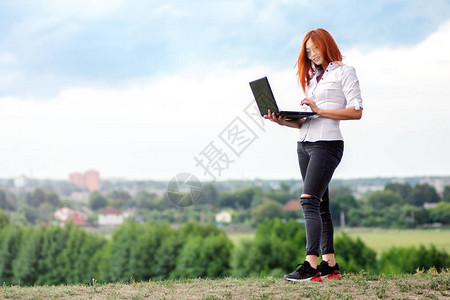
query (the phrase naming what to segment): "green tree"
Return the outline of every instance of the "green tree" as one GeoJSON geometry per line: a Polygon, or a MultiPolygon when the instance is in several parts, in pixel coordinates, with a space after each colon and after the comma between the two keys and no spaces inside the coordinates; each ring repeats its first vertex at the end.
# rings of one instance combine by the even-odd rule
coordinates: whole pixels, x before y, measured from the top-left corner
{"type": "Polygon", "coordinates": [[[16,207],[16,202],[14,198],[14,195],[8,194],[2,189],[0,189],[0,210],[11,211],[15,211],[16,207]],[[11,199],[8,198],[13,198],[11,199]]]}
{"type": "Polygon", "coordinates": [[[84,230],[78,227],[74,223],[70,222],[65,225],[64,230],[67,239],[64,247],[58,256],[60,265],[58,266],[62,271],[64,275],[64,283],[71,284],[83,283],[86,284],[90,283],[97,273],[96,260],[94,267],[93,260],[96,256],[97,251],[102,249],[105,241],[101,238],[92,235],[88,235],[84,230]]]}
{"type": "Polygon", "coordinates": [[[45,192],[41,189],[37,188],[33,193],[28,193],[26,196],[26,200],[27,204],[33,207],[37,208],[43,203],[46,201],[46,197],[45,192]]]}
{"type": "Polygon", "coordinates": [[[219,277],[228,275],[230,271],[230,261],[232,244],[225,233],[212,224],[202,226],[197,223],[191,222],[182,227],[180,234],[185,242],[182,247],[177,257],[175,269],[171,273],[172,278],[219,277]]]}
{"type": "Polygon", "coordinates": [[[35,208],[28,205],[24,205],[20,210],[21,210],[26,219],[29,223],[34,224],[37,222],[39,215],[38,210],[35,208]]]}
{"type": "Polygon", "coordinates": [[[200,225],[199,223],[195,222],[187,222],[181,229],[181,233],[183,237],[187,238],[191,236],[197,236],[206,237],[212,235],[217,235],[226,236],[224,232],[218,228],[213,224],[200,225]]]}
{"type": "Polygon", "coordinates": [[[165,237],[157,251],[155,256],[156,258],[156,262],[152,271],[152,280],[160,280],[172,278],[176,278],[174,271],[176,267],[176,260],[185,242],[185,239],[179,231],[173,231],[165,237]]]}
{"type": "Polygon", "coordinates": [[[258,247],[257,243],[253,240],[248,239],[244,239],[239,243],[238,247],[234,249],[232,257],[232,275],[235,277],[240,277],[257,276],[269,273],[270,271],[267,266],[268,262],[264,259],[266,258],[262,252],[258,247]]]}
{"type": "Polygon", "coordinates": [[[198,203],[205,204],[217,205],[218,199],[218,192],[215,186],[211,183],[206,183],[202,188],[202,192],[198,203]]]}
{"type": "Polygon", "coordinates": [[[38,228],[29,227],[24,230],[23,236],[16,259],[13,262],[13,270],[15,282],[19,282],[24,285],[33,285],[37,280],[38,276],[41,271],[39,268],[39,262],[42,257],[42,248],[43,228],[38,228]]]}
{"type": "Polygon", "coordinates": [[[336,224],[340,224],[342,226],[345,224],[341,224],[341,214],[343,214],[346,225],[348,225],[349,219],[349,213],[350,209],[353,209],[358,208],[358,204],[355,198],[351,195],[347,194],[348,195],[342,195],[337,197],[331,201],[330,202],[330,209],[332,213],[333,222],[336,224]]]}
{"type": "Polygon", "coordinates": [[[38,277],[36,281],[37,285],[53,285],[65,283],[66,270],[64,264],[61,254],[66,246],[66,244],[68,237],[68,231],[55,226],[44,228],[42,240],[42,256],[38,264],[38,277]]]}
{"type": "Polygon", "coordinates": [[[24,226],[29,225],[29,224],[26,218],[23,214],[13,214],[10,218],[10,220],[11,224],[19,226],[24,226]]]}
{"type": "Polygon", "coordinates": [[[368,196],[367,200],[370,205],[376,210],[381,210],[395,204],[402,204],[403,202],[400,196],[396,193],[392,191],[388,190],[384,191],[378,191],[374,192],[368,196]]]}
{"type": "Polygon", "coordinates": [[[397,203],[383,210],[383,218],[381,226],[387,228],[391,227],[400,228],[409,228],[414,227],[414,219],[412,215],[407,215],[408,212],[403,209],[408,206],[397,203]]]}
{"type": "Polygon", "coordinates": [[[151,278],[154,271],[157,260],[159,259],[156,254],[164,239],[173,231],[168,223],[149,223],[141,225],[142,231],[140,235],[135,240],[135,242],[131,250],[129,262],[130,270],[132,270],[133,276],[136,280],[143,280],[147,281],[151,278]]]}
{"type": "Polygon", "coordinates": [[[99,254],[103,249],[105,243],[104,239],[93,235],[89,235],[84,231],[72,223],[68,223],[63,229],[56,227],[25,228],[16,257],[13,261],[12,268],[14,276],[14,282],[26,285],[43,284],[59,284],[68,283],[72,284],[81,283],[87,284],[98,275],[98,267],[100,258],[99,254]]]}
{"type": "Polygon", "coordinates": [[[133,221],[129,221],[117,228],[113,235],[110,247],[107,262],[108,260],[108,281],[128,280],[132,277],[136,280],[148,280],[152,275],[153,270],[157,260],[156,254],[165,236],[170,236],[171,229],[168,223],[154,224],[150,223],[145,225],[141,225],[133,221]]]}
{"type": "Polygon", "coordinates": [[[446,185],[444,188],[443,192],[443,196],[442,200],[446,202],[450,202],[450,185],[446,185]]]}
{"type": "Polygon", "coordinates": [[[65,225],[64,230],[67,236],[67,239],[64,247],[59,255],[61,265],[59,266],[64,274],[64,283],[71,284],[79,283],[81,281],[84,271],[84,266],[78,264],[81,253],[81,248],[84,244],[86,237],[86,232],[79,228],[74,224],[75,223],[70,222],[65,225]]]}
{"type": "Polygon", "coordinates": [[[251,207],[255,196],[261,193],[261,188],[247,188],[231,192],[220,193],[218,202],[220,207],[229,207],[235,209],[247,209],[251,207]]]}
{"type": "Polygon", "coordinates": [[[3,189],[0,189],[0,209],[5,210],[7,210],[9,207],[7,200],[6,194],[3,189]]]}
{"type": "Polygon", "coordinates": [[[98,278],[99,270],[99,262],[103,255],[104,249],[107,244],[106,240],[104,238],[92,235],[86,235],[83,243],[80,249],[80,254],[77,263],[78,267],[77,270],[78,282],[85,284],[92,283],[92,279],[98,278]]]}
{"type": "Polygon", "coordinates": [[[335,238],[335,248],[339,250],[336,255],[336,259],[343,268],[343,271],[348,272],[359,272],[363,269],[370,272],[374,272],[377,269],[376,252],[368,247],[362,242],[360,238],[354,240],[343,232],[335,238]]]}
{"type": "Polygon", "coordinates": [[[264,191],[264,196],[269,199],[273,200],[283,205],[294,198],[295,198],[286,188],[286,187],[283,189],[272,189],[265,192],[264,191]]]}
{"type": "Polygon", "coordinates": [[[8,214],[7,215],[4,211],[0,210],[0,230],[1,230],[6,227],[10,224],[10,220],[8,214]]]}
{"type": "Polygon", "coordinates": [[[431,221],[428,210],[422,207],[417,207],[412,205],[406,204],[401,207],[402,216],[401,216],[405,221],[408,227],[412,228],[431,222],[431,221]]]}
{"type": "Polygon", "coordinates": [[[173,276],[177,278],[218,277],[221,277],[229,275],[230,267],[230,259],[232,244],[230,240],[225,235],[219,236],[212,235],[207,237],[195,236],[189,237],[183,246],[177,258],[175,270],[173,272],[173,276]]]}
{"type": "Polygon", "coordinates": [[[428,184],[416,184],[413,189],[409,196],[406,199],[409,204],[417,206],[423,206],[425,202],[426,203],[435,203],[439,202],[440,198],[435,188],[432,186],[428,184]]]}
{"type": "Polygon", "coordinates": [[[128,263],[134,242],[137,237],[141,232],[141,228],[136,222],[126,222],[120,226],[114,231],[110,245],[106,254],[106,271],[104,271],[104,276],[103,280],[107,281],[112,281],[129,280],[133,275],[128,263]]]}
{"type": "Polygon", "coordinates": [[[387,183],[384,188],[385,191],[389,190],[394,192],[401,196],[403,200],[406,200],[410,194],[412,190],[412,188],[410,184],[409,183],[405,183],[389,182],[391,183],[387,183]]]}
{"type": "Polygon", "coordinates": [[[97,211],[101,209],[106,207],[108,204],[108,199],[99,192],[97,191],[93,191],[89,196],[89,206],[92,210],[97,211]]]}
{"type": "Polygon", "coordinates": [[[219,207],[224,208],[232,208],[236,209],[239,205],[239,201],[236,195],[232,192],[224,192],[220,194],[219,199],[219,207]]]}
{"type": "Polygon", "coordinates": [[[266,200],[263,204],[259,205],[252,209],[252,217],[255,224],[258,224],[262,222],[266,219],[270,219],[279,218],[283,217],[284,213],[284,209],[282,205],[272,200],[266,200]]]}
{"type": "Polygon", "coordinates": [[[433,222],[437,222],[445,224],[450,224],[450,203],[441,201],[434,208],[430,209],[430,215],[433,222]]]}
{"type": "Polygon", "coordinates": [[[438,270],[444,269],[450,265],[450,255],[445,251],[439,251],[433,244],[427,248],[421,244],[419,247],[393,247],[382,253],[379,261],[380,271],[386,274],[415,273],[417,269],[427,269],[434,267],[438,270]]]}
{"type": "Polygon", "coordinates": [[[425,207],[416,207],[416,209],[414,212],[414,217],[416,221],[417,225],[421,225],[432,222],[432,218],[431,218],[429,210],[424,208],[425,207]]]}
{"type": "Polygon", "coordinates": [[[49,202],[43,202],[45,203],[41,204],[37,211],[38,215],[38,220],[42,222],[42,221],[46,221],[50,222],[50,221],[54,220],[53,214],[55,210],[55,206],[54,208],[49,202]]]}
{"type": "Polygon", "coordinates": [[[55,208],[59,208],[62,207],[62,203],[58,195],[52,191],[46,191],[45,194],[45,202],[55,208]]]}
{"type": "Polygon", "coordinates": [[[13,280],[14,278],[12,262],[13,262],[18,252],[20,245],[22,237],[22,229],[19,227],[10,225],[4,228],[0,232],[0,277],[2,282],[7,285],[14,284],[13,280]]]}
{"type": "Polygon", "coordinates": [[[142,190],[137,193],[136,198],[136,204],[138,209],[143,209],[147,210],[160,209],[163,200],[157,196],[158,195],[154,193],[150,193],[144,190],[142,190]]]}
{"type": "Polygon", "coordinates": [[[281,276],[287,272],[291,271],[294,266],[295,262],[303,261],[305,253],[305,245],[306,237],[304,225],[292,220],[283,223],[280,219],[275,219],[271,220],[266,220],[257,227],[254,240],[243,240],[240,244],[234,251],[232,263],[234,276],[257,276],[270,274],[281,276]]]}
{"type": "Polygon", "coordinates": [[[353,194],[351,188],[347,186],[341,185],[332,185],[329,190],[329,193],[330,199],[336,199],[339,197],[352,195],[353,194]]]}
{"type": "Polygon", "coordinates": [[[131,199],[132,198],[128,192],[115,190],[108,194],[108,197],[111,201],[111,206],[120,209],[126,206],[126,205],[131,199]]]}

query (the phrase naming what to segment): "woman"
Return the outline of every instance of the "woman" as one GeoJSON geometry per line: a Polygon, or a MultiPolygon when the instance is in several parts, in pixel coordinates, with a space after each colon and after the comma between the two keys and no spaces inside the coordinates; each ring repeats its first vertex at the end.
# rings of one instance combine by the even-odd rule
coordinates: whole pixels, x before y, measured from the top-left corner
{"type": "Polygon", "coordinates": [[[341,120],[361,119],[362,113],[362,102],[359,84],[354,68],[342,64],[342,55],[332,36],[324,29],[319,28],[308,32],[304,38],[297,63],[299,81],[306,97],[299,104],[304,105],[317,114],[307,119],[288,120],[284,117],[278,117],[269,110],[265,118],[282,125],[299,129],[300,136],[297,147],[300,169],[304,184],[303,192],[300,199],[305,220],[306,236],[306,260],[297,266],[295,271],[284,276],[285,280],[296,281],[303,280],[320,281],[324,278],[341,278],[339,267],[335,260],[333,239],[334,229],[329,206],[329,193],[328,186],[334,171],[340,162],[343,152],[343,139],[339,126],[341,120]],[[322,261],[318,267],[319,248],[322,254],[322,261]]]}

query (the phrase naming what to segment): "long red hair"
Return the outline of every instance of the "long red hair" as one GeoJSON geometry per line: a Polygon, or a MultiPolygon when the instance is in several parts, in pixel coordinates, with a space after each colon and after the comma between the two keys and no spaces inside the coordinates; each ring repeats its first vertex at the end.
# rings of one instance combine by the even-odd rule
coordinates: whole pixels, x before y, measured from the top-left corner
{"type": "Polygon", "coordinates": [[[313,65],[311,61],[307,56],[306,51],[306,42],[310,39],[319,50],[323,59],[323,64],[327,65],[331,62],[337,61],[338,62],[342,61],[342,56],[338,47],[335,41],[329,32],[321,28],[309,31],[305,36],[303,40],[299,56],[296,65],[298,69],[297,73],[300,84],[304,92],[310,81],[312,77],[313,71],[313,65]]]}

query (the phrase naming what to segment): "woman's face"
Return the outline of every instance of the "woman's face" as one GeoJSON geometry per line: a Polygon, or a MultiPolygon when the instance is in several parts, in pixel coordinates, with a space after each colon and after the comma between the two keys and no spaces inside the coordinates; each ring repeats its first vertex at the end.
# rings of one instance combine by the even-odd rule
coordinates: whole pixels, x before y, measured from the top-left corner
{"type": "Polygon", "coordinates": [[[316,66],[322,65],[323,61],[323,59],[319,50],[309,38],[306,43],[306,54],[309,60],[310,59],[316,66]]]}

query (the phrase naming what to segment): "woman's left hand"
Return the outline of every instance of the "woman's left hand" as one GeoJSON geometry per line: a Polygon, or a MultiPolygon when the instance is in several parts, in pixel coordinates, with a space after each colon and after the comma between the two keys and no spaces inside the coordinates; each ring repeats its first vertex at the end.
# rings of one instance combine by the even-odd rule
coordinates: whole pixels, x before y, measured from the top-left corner
{"type": "Polygon", "coordinates": [[[301,102],[300,104],[303,105],[308,105],[311,109],[314,112],[318,114],[320,110],[317,106],[314,101],[306,98],[304,98],[301,102]]]}

